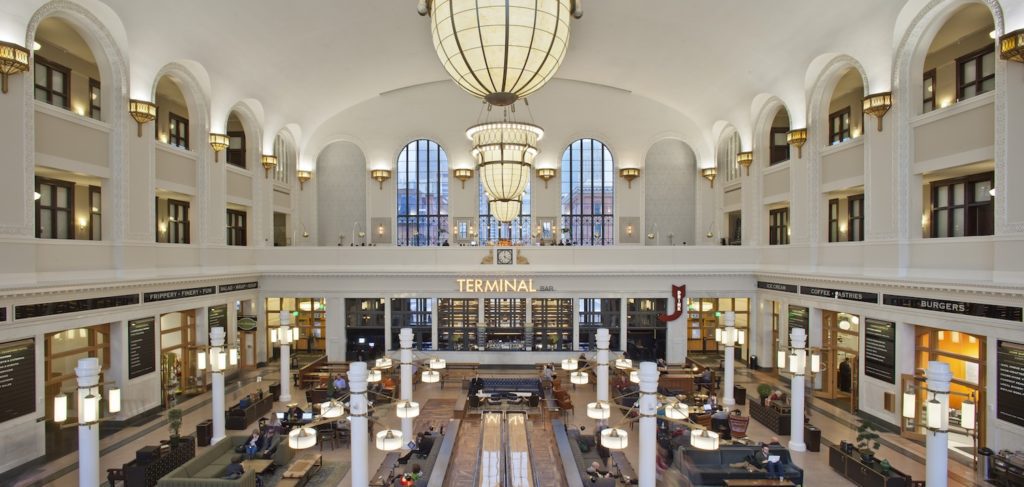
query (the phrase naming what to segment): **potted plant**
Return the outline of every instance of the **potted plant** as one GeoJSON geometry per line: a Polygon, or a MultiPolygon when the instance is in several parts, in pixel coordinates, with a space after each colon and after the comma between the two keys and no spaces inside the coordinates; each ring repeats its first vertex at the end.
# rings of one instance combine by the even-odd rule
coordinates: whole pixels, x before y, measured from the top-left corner
{"type": "Polygon", "coordinates": [[[857,429],[857,447],[860,452],[862,459],[867,463],[871,463],[875,454],[880,447],[879,436],[876,430],[870,421],[862,418],[860,426],[857,429]]]}
{"type": "Polygon", "coordinates": [[[772,391],[771,386],[765,383],[762,383],[757,386],[757,391],[759,395],[762,405],[764,405],[767,398],[771,395],[772,391]]]}
{"type": "Polygon", "coordinates": [[[169,428],[171,434],[170,439],[171,448],[177,447],[180,437],[179,431],[182,424],[182,410],[177,408],[168,409],[167,415],[169,428]]]}
{"type": "Polygon", "coordinates": [[[884,475],[888,476],[890,473],[891,469],[891,465],[887,459],[884,459],[880,461],[879,465],[881,469],[881,473],[884,475]]]}

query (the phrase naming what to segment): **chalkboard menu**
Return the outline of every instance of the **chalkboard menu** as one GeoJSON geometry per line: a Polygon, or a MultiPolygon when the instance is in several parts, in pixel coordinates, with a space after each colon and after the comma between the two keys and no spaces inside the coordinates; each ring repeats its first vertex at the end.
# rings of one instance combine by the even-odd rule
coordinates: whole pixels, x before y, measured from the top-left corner
{"type": "Polygon", "coordinates": [[[896,367],[895,360],[896,356],[895,341],[895,323],[865,318],[865,375],[893,384],[896,384],[896,367]]]}
{"type": "Polygon", "coordinates": [[[3,399],[0,403],[0,423],[22,416],[34,413],[36,409],[35,398],[35,368],[34,339],[28,339],[0,344],[0,395],[3,399]]]}
{"type": "Polygon", "coordinates": [[[156,371],[155,331],[155,318],[147,318],[128,322],[128,365],[129,379],[133,379],[156,371]]]}
{"type": "Polygon", "coordinates": [[[809,309],[806,307],[790,305],[788,308],[788,324],[789,328],[802,328],[806,330],[808,329],[809,321],[809,309]]]}
{"type": "Polygon", "coordinates": [[[997,418],[1024,427],[1024,345],[1005,341],[998,341],[997,354],[997,418]]]}
{"type": "Polygon", "coordinates": [[[219,305],[215,306],[209,307],[207,317],[209,329],[217,327],[227,330],[227,305],[219,305]]]}

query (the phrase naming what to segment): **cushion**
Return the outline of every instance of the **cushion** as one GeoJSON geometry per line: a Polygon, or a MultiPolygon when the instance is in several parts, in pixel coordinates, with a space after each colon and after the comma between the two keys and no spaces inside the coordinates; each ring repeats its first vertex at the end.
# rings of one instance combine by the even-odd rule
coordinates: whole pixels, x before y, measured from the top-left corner
{"type": "Polygon", "coordinates": [[[694,463],[701,466],[710,465],[720,465],[722,462],[722,456],[720,451],[713,451],[691,450],[686,453],[688,459],[694,463]]]}
{"type": "Polygon", "coordinates": [[[209,465],[204,468],[196,475],[193,477],[202,478],[219,478],[224,476],[226,472],[225,466],[221,465],[209,465]]]}

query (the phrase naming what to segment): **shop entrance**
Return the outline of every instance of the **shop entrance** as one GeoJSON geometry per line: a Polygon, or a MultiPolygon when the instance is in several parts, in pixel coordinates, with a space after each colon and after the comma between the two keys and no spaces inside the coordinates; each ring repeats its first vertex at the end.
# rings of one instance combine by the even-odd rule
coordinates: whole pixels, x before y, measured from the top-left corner
{"type": "Polygon", "coordinates": [[[165,408],[172,407],[177,404],[179,395],[200,393],[205,383],[195,366],[196,324],[195,309],[164,314],[160,316],[161,373],[162,404],[165,408]]]}
{"type": "Polygon", "coordinates": [[[827,310],[822,310],[822,323],[821,372],[815,379],[815,396],[828,400],[854,414],[858,408],[859,350],[859,342],[860,316],[827,310]]]}

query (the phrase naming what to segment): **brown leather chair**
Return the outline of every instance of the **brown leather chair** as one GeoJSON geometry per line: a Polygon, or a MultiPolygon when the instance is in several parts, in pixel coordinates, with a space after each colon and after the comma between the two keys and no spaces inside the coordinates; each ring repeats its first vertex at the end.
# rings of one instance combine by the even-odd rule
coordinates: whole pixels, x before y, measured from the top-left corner
{"type": "Polygon", "coordinates": [[[747,435],[747,431],[750,419],[750,417],[731,415],[728,420],[729,421],[730,433],[733,438],[745,438],[747,435]]]}
{"type": "Polygon", "coordinates": [[[695,421],[698,425],[702,426],[706,429],[711,430],[711,421],[712,419],[710,414],[701,414],[696,417],[696,421],[695,421]]]}
{"type": "Polygon", "coordinates": [[[561,389],[561,383],[560,379],[556,378],[555,377],[552,381],[552,388],[555,389],[561,389]]]}

